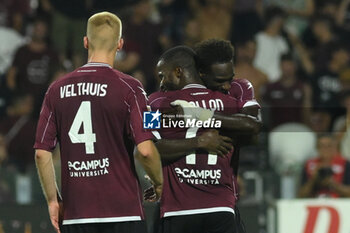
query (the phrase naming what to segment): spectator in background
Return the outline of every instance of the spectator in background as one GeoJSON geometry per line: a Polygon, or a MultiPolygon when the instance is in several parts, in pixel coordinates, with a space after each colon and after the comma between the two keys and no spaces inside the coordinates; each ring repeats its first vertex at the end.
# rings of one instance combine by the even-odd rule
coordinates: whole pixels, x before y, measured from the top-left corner
{"type": "Polygon", "coordinates": [[[18,32],[18,33],[23,34],[25,33],[25,23],[28,17],[31,13],[30,0],[0,0],[0,18],[1,24],[3,24],[9,26],[18,32]]]}
{"type": "Polygon", "coordinates": [[[269,112],[269,124],[271,128],[273,128],[281,124],[289,122],[294,122],[303,123],[307,122],[310,116],[310,112],[312,105],[311,97],[312,98],[311,88],[308,85],[303,83],[297,76],[297,65],[293,58],[290,54],[284,54],[281,59],[281,68],[282,74],[280,80],[266,86],[263,96],[263,102],[266,103],[266,108],[269,112]]]}
{"type": "Polygon", "coordinates": [[[71,59],[74,68],[80,67],[84,63],[86,54],[82,42],[84,35],[85,37],[86,20],[90,13],[93,2],[92,0],[76,0],[72,1],[68,0],[40,0],[44,11],[52,15],[52,19],[51,38],[55,48],[59,54],[60,61],[64,63],[68,68],[71,59]]]}
{"type": "Polygon", "coordinates": [[[200,27],[198,21],[192,18],[187,20],[185,26],[184,31],[183,44],[192,48],[194,48],[195,44],[199,43],[200,41],[200,27]]]}
{"type": "Polygon", "coordinates": [[[29,93],[34,97],[36,112],[39,112],[43,97],[58,64],[58,58],[56,52],[48,45],[47,40],[48,33],[47,32],[48,28],[46,22],[39,18],[34,21],[33,31],[30,42],[18,49],[15,55],[13,63],[7,75],[7,84],[9,89],[15,92],[22,93],[29,93]]]}
{"type": "Polygon", "coordinates": [[[126,41],[123,50],[124,54],[118,62],[116,68],[123,72],[133,75],[137,74],[138,78],[145,83],[146,91],[149,93],[153,92],[158,85],[155,76],[155,66],[162,49],[161,37],[162,29],[161,25],[151,22],[149,18],[151,11],[151,4],[150,0],[138,0],[132,7],[131,15],[125,20],[123,20],[124,24],[123,31],[124,37],[126,41]]]}
{"type": "Polygon", "coordinates": [[[29,167],[34,165],[34,159],[33,155],[34,151],[32,146],[34,142],[33,134],[35,136],[36,124],[32,117],[34,101],[33,96],[29,94],[22,94],[13,98],[12,104],[8,107],[7,112],[8,117],[4,119],[0,122],[0,134],[4,135],[7,147],[8,153],[8,162],[16,167],[21,173],[25,173],[29,167]]]}
{"type": "Polygon", "coordinates": [[[328,132],[330,131],[332,124],[332,119],[329,113],[326,109],[321,108],[313,107],[310,118],[309,125],[312,130],[317,133],[321,133],[328,132]]]}
{"type": "Polygon", "coordinates": [[[301,186],[299,192],[299,197],[305,198],[310,197],[350,197],[350,163],[339,154],[335,138],[330,134],[322,134],[318,137],[317,144],[318,156],[312,159],[308,160],[305,164],[302,176],[301,186]]]}
{"type": "Polygon", "coordinates": [[[336,16],[336,22],[339,29],[340,37],[347,41],[350,39],[350,12],[349,10],[350,0],[341,0],[336,16]]]}
{"type": "Polygon", "coordinates": [[[199,2],[199,0],[190,0],[190,7],[200,27],[200,41],[213,38],[226,39],[224,40],[230,39],[232,12],[233,6],[232,1],[228,0],[204,0],[203,2],[199,2]]]}
{"type": "Polygon", "coordinates": [[[184,35],[183,29],[187,23],[187,17],[189,13],[189,0],[160,0],[158,6],[160,14],[161,14],[162,22],[165,26],[165,32],[172,42],[172,45],[176,44],[180,44],[183,39],[184,35]]]}
{"type": "Polygon", "coordinates": [[[7,149],[5,140],[4,135],[0,134],[0,167],[4,165],[6,163],[7,157],[7,149]]]}
{"type": "Polygon", "coordinates": [[[5,140],[4,135],[0,134],[0,203],[10,203],[14,201],[14,171],[11,166],[10,168],[7,164],[8,158],[7,148],[5,140]]]}
{"type": "Polygon", "coordinates": [[[331,20],[333,21],[337,18],[338,8],[339,10],[339,5],[340,1],[338,0],[318,0],[316,1],[315,2],[316,12],[320,13],[322,15],[326,15],[333,19],[331,20]]]}
{"type": "Polygon", "coordinates": [[[270,82],[276,81],[281,77],[280,60],[282,55],[289,52],[289,48],[286,39],[282,35],[282,28],[284,23],[285,17],[285,13],[279,8],[275,7],[267,9],[265,16],[265,29],[256,35],[257,50],[254,62],[254,66],[263,72],[268,76],[270,82]]]}
{"type": "Polygon", "coordinates": [[[338,144],[339,142],[341,152],[344,157],[350,160],[350,108],[350,89],[342,94],[342,104],[346,111],[346,113],[338,118],[335,122],[334,124],[333,131],[337,134],[338,144]]]}
{"type": "Polygon", "coordinates": [[[332,120],[341,113],[339,97],[342,88],[340,80],[340,73],[349,67],[349,59],[350,59],[348,51],[346,49],[344,44],[338,44],[333,47],[330,53],[330,59],[326,65],[318,70],[315,69],[316,72],[312,75],[311,82],[312,87],[313,91],[313,106],[319,109],[324,109],[330,116],[332,120]]]}
{"type": "Polygon", "coordinates": [[[260,94],[261,90],[265,85],[268,81],[268,77],[261,71],[253,66],[253,63],[256,52],[256,45],[255,41],[251,40],[246,40],[248,41],[242,42],[237,44],[236,49],[235,75],[236,78],[244,78],[248,80],[252,83],[255,90],[255,97],[259,103],[260,101],[260,94]]]}
{"type": "Polygon", "coordinates": [[[291,32],[295,35],[300,35],[305,29],[308,25],[309,16],[310,17],[314,14],[315,10],[315,0],[286,0],[282,1],[278,0],[266,0],[265,2],[269,5],[279,6],[280,7],[287,13],[288,17],[286,21],[285,26],[291,32]]]}
{"type": "Polygon", "coordinates": [[[12,63],[15,53],[19,47],[23,45],[25,42],[24,37],[15,30],[13,28],[2,26],[0,26],[0,76],[0,80],[1,80],[8,70],[12,63]]]}
{"type": "Polygon", "coordinates": [[[322,15],[315,17],[312,21],[311,25],[311,29],[314,39],[315,37],[315,41],[311,47],[311,58],[314,64],[314,70],[319,70],[324,68],[327,64],[329,60],[333,47],[337,42],[337,36],[334,31],[334,23],[331,18],[322,15]]]}
{"type": "Polygon", "coordinates": [[[23,36],[13,29],[13,28],[2,26],[4,22],[0,22],[0,80],[0,121],[6,114],[6,109],[10,101],[11,94],[7,87],[6,82],[6,74],[13,61],[15,53],[19,47],[23,45],[25,41],[23,36]]]}
{"type": "Polygon", "coordinates": [[[0,79],[0,122],[5,116],[6,118],[6,109],[8,106],[10,102],[11,98],[11,93],[6,86],[5,80],[0,79]]]}

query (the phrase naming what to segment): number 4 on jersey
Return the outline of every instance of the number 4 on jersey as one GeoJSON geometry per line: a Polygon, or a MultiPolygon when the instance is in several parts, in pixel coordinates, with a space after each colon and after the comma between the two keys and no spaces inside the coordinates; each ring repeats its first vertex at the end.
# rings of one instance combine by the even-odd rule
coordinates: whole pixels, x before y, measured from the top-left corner
{"type": "Polygon", "coordinates": [[[96,141],[96,136],[92,131],[91,109],[91,102],[89,101],[83,101],[80,106],[76,114],[68,134],[72,143],[84,143],[85,145],[86,154],[93,154],[95,153],[94,148],[94,144],[96,141]],[[83,125],[83,133],[79,133],[79,128],[80,130],[81,125],[83,125]]]}

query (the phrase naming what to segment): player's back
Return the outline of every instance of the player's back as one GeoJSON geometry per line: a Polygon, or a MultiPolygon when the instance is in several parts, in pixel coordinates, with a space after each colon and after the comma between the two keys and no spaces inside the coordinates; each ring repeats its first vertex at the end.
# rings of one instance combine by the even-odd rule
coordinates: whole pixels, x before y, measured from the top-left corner
{"type": "MultiPolygon", "coordinates": [[[[233,184],[233,171],[231,165],[232,152],[223,157],[219,157],[213,154],[208,154],[202,151],[194,151],[194,152],[172,163],[163,165],[164,182],[163,195],[161,201],[161,216],[164,217],[182,215],[223,211],[233,212],[235,201],[235,192],[233,184]]],[[[161,112],[169,107],[170,102],[178,99],[188,101],[198,106],[229,114],[237,113],[243,104],[230,96],[218,92],[214,92],[198,84],[192,84],[179,91],[152,94],[149,99],[152,110],[160,109],[161,112]]],[[[176,126],[163,123],[162,127],[158,132],[161,138],[170,139],[178,139],[195,137],[203,132],[203,128],[196,126],[192,128],[190,124],[184,127],[173,127],[176,126]]],[[[210,120],[209,128],[221,127],[215,120],[210,120]]]]}
{"type": "MultiPolygon", "coordinates": [[[[136,133],[142,128],[142,121],[141,112],[145,111],[146,103],[142,87],[138,81],[118,71],[114,70],[109,65],[98,63],[90,63],[78,69],[52,84],[46,95],[42,112],[50,111],[45,128],[38,126],[37,138],[42,133],[41,143],[47,144],[48,150],[52,149],[56,142],[52,140],[55,132],[60,145],[61,156],[62,188],[63,199],[65,208],[63,224],[130,221],[141,220],[143,215],[138,182],[136,178],[132,157],[133,143],[131,139],[137,144],[152,137],[136,133]],[[51,129],[54,124],[57,130],[51,129]]],[[[37,142],[36,147],[40,147],[40,142],[37,142]]]]}

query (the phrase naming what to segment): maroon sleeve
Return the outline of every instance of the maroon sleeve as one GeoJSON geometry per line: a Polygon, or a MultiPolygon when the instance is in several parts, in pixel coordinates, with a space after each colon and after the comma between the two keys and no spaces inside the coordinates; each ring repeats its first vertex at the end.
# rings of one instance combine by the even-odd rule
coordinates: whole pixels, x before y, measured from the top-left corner
{"type": "Polygon", "coordinates": [[[250,81],[246,79],[235,79],[231,84],[231,88],[229,92],[231,96],[237,99],[238,103],[238,108],[241,109],[245,107],[256,106],[260,109],[260,107],[259,103],[255,100],[254,92],[254,88],[250,81]]]}
{"type": "Polygon", "coordinates": [[[162,107],[161,105],[162,101],[164,101],[167,97],[166,93],[164,92],[155,92],[150,95],[148,99],[148,104],[153,112],[161,108],[162,107]]]}
{"type": "Polygon", "coordinates": [[[45,96],[44,100],[40,114],[39,121],[37,126],[36,137],[34,147],[36,149],[42,149],[48,151],[52,151],[56,147],[57,139],[57,127],[55,117],[55,111],[54,113],[51,97],[52,99],[50,89],[52,88],[49,88],[45,96]]]}
{"type": "Polygon", "coordinates": [[[255,99],[254,92],[254,88],[250,81],[249,81],[245,79],[235,79],[231,84],[230,95],[238,100],[244,101],[245,100],[250,100],[255,99]]]}
{"type": "Polygon", "coordinates": [[[146,93],[143,88],[142,84],[136,80],[135,81],[131,86],[131,90],[128,95],[127,100],[128,103],[130,107],[129,106],[130,112],[130,129],[136,145],[137,145],[142,142],[148,140],[153,140],[154,138],[151,132],[144,129],[143,126],[143,112],[148,111],[147,106],[147,100],[146,93]]]}

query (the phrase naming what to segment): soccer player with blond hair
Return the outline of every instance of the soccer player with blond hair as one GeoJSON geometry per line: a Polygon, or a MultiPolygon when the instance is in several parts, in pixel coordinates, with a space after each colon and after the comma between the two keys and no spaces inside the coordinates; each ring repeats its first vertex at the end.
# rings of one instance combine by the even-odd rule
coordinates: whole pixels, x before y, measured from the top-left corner
{"type": "Polygon", "coordinates": [[[142,196],[133,161],[133,151],[135,144],[137,149],[136,156],[153,182],[157,193],[155,200],[161,196],[163,179],[161,164],[158,152],[152,141],[153,137],[151,133],[144,130],[142,123],[142,112],[147,111],[146,100],[141,82],[123,73],[112,68],[116,52],[124,46],[121,37],[122,25],[120,19],[115,15],[108,12],[102,12],[91,16],[88,21],[87,34],[84,38],[84,46],[88,51],[88,63],[54,82],[49,88],[46,93],[39,119],[34,147],[36,151],[35,158],[39,176],[49,209],[50,219],[57,232],[80,232],[117,233],[121,232],[136,233],[146,232],[142,202],[142,196]],[[52,161],[52,151],[56,146],[58,142],[61,154],[61,167],[63,207],[59,206],[56,181],[52,161]],[[59,212],[63,212],[63,220],[61,228],[59,224],[59,212]]]}

